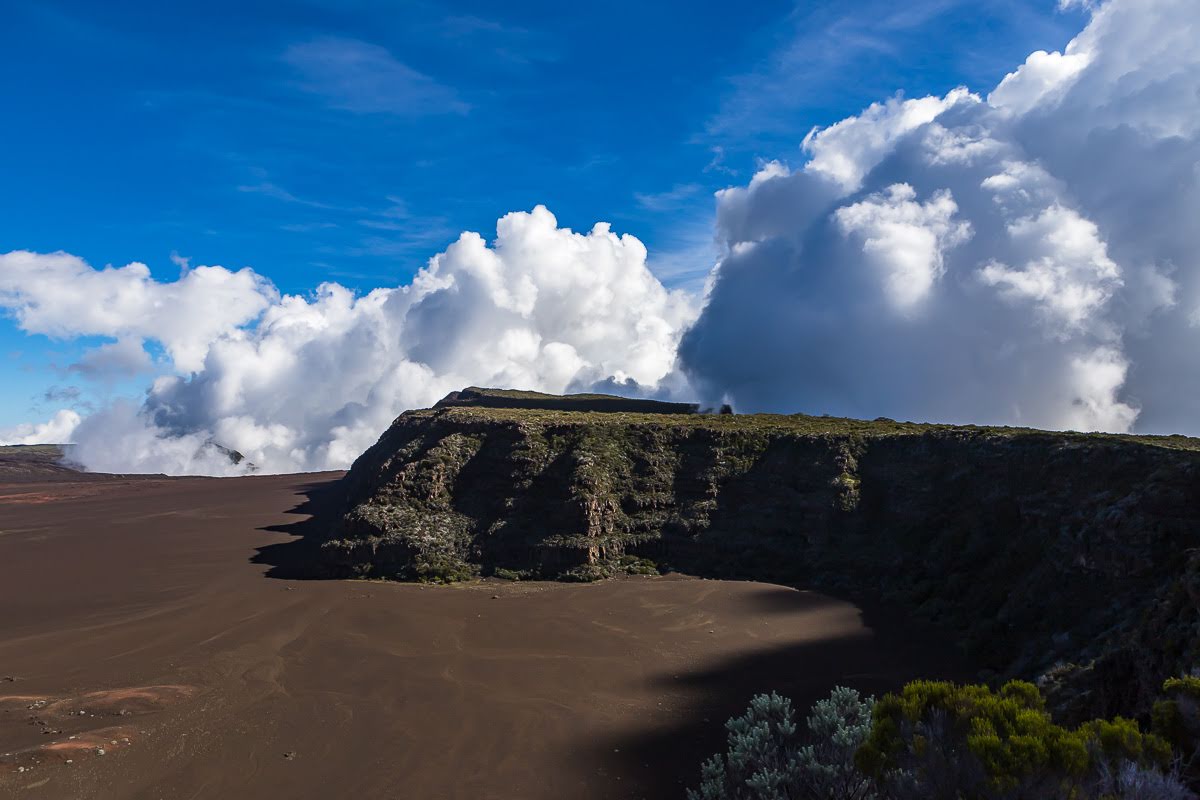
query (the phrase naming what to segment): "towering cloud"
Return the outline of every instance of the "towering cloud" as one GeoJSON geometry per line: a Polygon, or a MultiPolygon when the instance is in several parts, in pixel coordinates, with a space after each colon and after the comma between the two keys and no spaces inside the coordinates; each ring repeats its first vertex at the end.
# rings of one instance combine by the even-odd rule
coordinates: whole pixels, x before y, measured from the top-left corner
{"type": "Polygon", "coordinates": [[[80,374],[131,376],[147,369],[146,341],[161,345],[160,376],[140,402],[119,403],[80,422],[73,411],[6,435],[11,440],[75,437],[78,457],[94,469],[224,473],[238,470],[214,443],[240,451],[267,471],[345,467],[400,412],[472,383],[558,391],[599,385],[643,392],[681,390],[746,411],[791,411],[958,422],[1010,423],[1066,429],[1200,433],[1200,114],[1200,19],[1193,0],[1111,0],[1093,7],[1089,25],[1060,53],[1034,52],[985,96],[960,87],[941,97],[885,100],[803,138],[800,168],[768,163],[748,184],[717,193],[717,232],[724,252],[697,320],[699,299],[665,289],[647,269],[643,244],[600,224],[584,235],[561,228],[546,208],[502,217],[493,243],[466,232],[406,285],[358,296],[336,284],[321,285],[311,297],[283,295],[254,271],[198,266],[171,283],[157,282],[142,264],[96,270],[71,255],[16,252],[0,257],[0,302],[29,333],[108,338],[73,367],[80,374]]]}
{"type": "Polygon", "coordinates": [[[960,88],[940,98],[893,99],[810,135],[803,142],[809,160],[795,171],[770,163],[745,187],[726,190],[718,196],[718,231],[727,248],[707,308],[680,345],[685,372],[711,399],[728,398],[741,410],[804,410],[857,416],[1024,424],[1057,428],[1198,432],[1195,399],[1200,391],[1200,117],[1195,113],[1200,95],[1200,17],[1190,0],[1114,0],[1095,8],[1088,26],[1062,53],[1035,52],[984,98],[960,88]]]}
{"type": "Polygon", "coordinates": [[[155,283],[142,265],[96,271],[72,256],[15,253],[0,257],[1,298],[27,330],[65,335],[90,334],[158,339],[170,353],[172,373],[155,381],[143,403],[119,403],[86,419],[74,431],[75,457],[95,470],[231,473],[241,471],[215,444],[238,450],[262,470],[281,471],[346,467],[402,410],[431,404],[449,391],[470,384],[528,387],[556,392],[606,379],[655,386],[672,368],[679,335],[696,313],[691,297],[664,289],[646,267],[646,249],[635,237],[614,235],[603,222],[584,235],[560,227],[547,209],[539,207],[530,213],[512,213],[499,220],[493,245],[468,232],[428,263],[411,284],[358,296],[338,284],[323,284],[312,297],[282,295],[254,272],[231,273],[219,267],[196,268],[174,283],[155,283]],[[69,308],[54,302],[55,292],[78,292],[69,308]],[[87,296],[104,298],[103,311],[90,310],[87,296]]]}

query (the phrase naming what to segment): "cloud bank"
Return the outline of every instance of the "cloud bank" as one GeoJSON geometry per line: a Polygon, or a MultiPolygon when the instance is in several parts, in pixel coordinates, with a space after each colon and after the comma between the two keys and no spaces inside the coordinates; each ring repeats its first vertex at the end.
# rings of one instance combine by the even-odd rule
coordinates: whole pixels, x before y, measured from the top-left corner
{"type": "MultiPolygon", "coordinates": [[[[697,314],[693,298],[664,288],[646,268],[646,249],[634,236],[617,236],[603,222],[584,235],[560,227],[547,209],[500,218],[494,243],[468,232],[428,263],[408,286],[378,289],[362,297],[335,283],[322,284],[311,297],[283,295],[253,271],[198,266],[173,283],[156,283],[142,264],[96,270],[70,255],[16,252],[0,257],[0,299],[24,330],[56,336],[101,335],[117,338],[81,359],[81,363],[126,371],[141,365],[142,338],[162,342],[172,374],[157,378],[142,403],[120,402],[85,419],[73,431],[74,457],[92,470],[232,474],[242,471],[215,444],[238,451],[265,471],[315,470],[346,467],[404,409],[429,405],[452,390],[471,384],[526,387],[557,392],[607,379],[654,387],[672,370],[679,335],[697,314]]],[[[12,438],[62,437],[64,419],[57,426],[17,431],[12,438]]]]}
{"type": "Polygon", "coordinates": [[[65,443],[70,440],[81,422],[81,416],[75,411],[68,409],[61,409],[48,422],[37,424],[23,424],[7,429],[0,430],[0,446],[11,445],[56,444],[65,443]]]}
{"type": "Polygon", "coordinates": [[[68,254],[10,253],[0,257],[0,300],[24,330],[56,337],[101,336],[112,340],[79,359],[77,372],[130,376],[148,368],[147,342],[161,347],[160,376],[140,402],[117,403],[81,421],[66,410],[41,427],[25,426],[4,436],[13,441],[74,437],[77,459],[96,470],[228,473],[240,471],[213,443],[239,451],[265,471],[343,468],[404,409],[428,405],[452,389],[481,384],[559,391],[597,386],[732,402],[739,411],[803,411],[865,417],[1017,424],[1061,429],[1200,433],[1196,413],[1200,386],[1200,49],[1200,19],[1191,0],[1115,0],[1091,6],[1091,22],[1062,52],[1034,52],[986,95],[959,88],[939,97],[893,97],[802,138],[803,165],[766,164],[747,185],[718,192],[716,234],[723,252],[703,299],[667,289],[647,270],[644,245],[601,224],[584,234],[562,229],[546,208],[502,217],[493,243],[466,232],[406,285],[359,296],[332,282],[309,296],[281,295],[270,282],[248,269],[186,268],[175,282],[156,282],[144,265],[97,269],[68,254]]]}
{"type": "Polygon", "coordinates": [[[1035,52],[985,97],[959,88],[942,97],[886,100],[803,139],[807,162],[796,170],[770,163],[747,185],[718,195],[718,233],[726,249],[707,307],[680,344],[682,368],[709,400],[727,398],[740,410],[779,410],[921,420],[1006,423],[1065,429],[1200,432],[1195,420],[1200,386],[1200,135],[1200,50],[1200,15],[1188,0],[1117,0],[1094,7],[1089,25],[1060,53],[1035,52]]]}

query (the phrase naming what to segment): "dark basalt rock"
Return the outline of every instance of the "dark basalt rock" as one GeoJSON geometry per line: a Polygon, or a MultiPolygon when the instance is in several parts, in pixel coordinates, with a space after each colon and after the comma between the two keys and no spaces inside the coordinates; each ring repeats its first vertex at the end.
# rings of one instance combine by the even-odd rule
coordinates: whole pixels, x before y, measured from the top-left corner
{"type": "MultiPolygon", "coordinates": [[[[529,409],[609,413],[697,414],[709,411],[698,404],[639,399],[599,394],[554,395],[529,391],[490,389],[469,387],[460,391],[450,393],[436,404],[435,408],[459,407],[529,409]]],[[[711,411],[723,414],[733,413],[727,404],[711,411]]]]}
{"type": "Polygon", "coordinates": [[[322,549],[325,566],[336,574],[411,580],[454,580],[482,573],[552,578],[596,577],[650,560],[660,566],[702,575],[790,582],[884,600],[933,621],[959,637],[977,660],[998,674],[1039,678],[1058,710],[1070,718],[1144,712],[1163,679],[1200,665],[1200,442],[1182,437],[1139,437],[792,416],[672,414],[501,407],[451,401],[431,410],[407,412],[356,462],[344,481],[349,503],[340,527],[322,549]]]}

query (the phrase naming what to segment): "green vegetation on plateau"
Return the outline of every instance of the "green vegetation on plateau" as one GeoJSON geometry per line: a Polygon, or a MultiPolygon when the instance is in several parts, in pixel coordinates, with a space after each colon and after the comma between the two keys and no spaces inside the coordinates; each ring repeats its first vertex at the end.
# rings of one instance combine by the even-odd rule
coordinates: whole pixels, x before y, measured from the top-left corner
{"type": "MultiPolygon", "coordinates": [[[[458,392],[453,392],[436,404],[437,408],[464,406],[483,408],[534,409],[574,412],[636,412],[654,414],[695,414],[701,410],[698,404],[626,398],[600,394],[588,394],[554,395],[530,391],[492,389],[469,387],[458,392]]],[[[722,413],[729,413],[728,407],[722,407],[722,413]]]]}
{"type": "Polygon", "coordinates": [[[74,468],[64,463],[64,457],[69,454],[70,445],[42,444],[40,445],[14,445],[0,446],[0,482],[25,482],[52,479],[58,477],[77,474],[74,468]]]}

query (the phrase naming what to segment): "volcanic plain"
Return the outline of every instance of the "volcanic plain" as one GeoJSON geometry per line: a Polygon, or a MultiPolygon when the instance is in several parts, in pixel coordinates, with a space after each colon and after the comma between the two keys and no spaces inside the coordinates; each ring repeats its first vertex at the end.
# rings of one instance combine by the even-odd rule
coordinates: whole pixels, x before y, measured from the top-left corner
{"type": "Polygon", "coordinates": [[[907,619],[814,592],[763,583],[698,579],[677,575],[627,577],[582,584],[487,579],[442,586],[359,580],[309,580],[304,570],[324,504],[338,493],[340,473],[219,479],[78,475],[48,462],[0,475],[0,796],[27,798],[375,798],[677,798],[698,779],[699,762],[723,744],[723,722],[759,691],[780,690],[804,708],[839,683],[878,693],[916,677],[970,677],[954,648],[907,619]]]}

